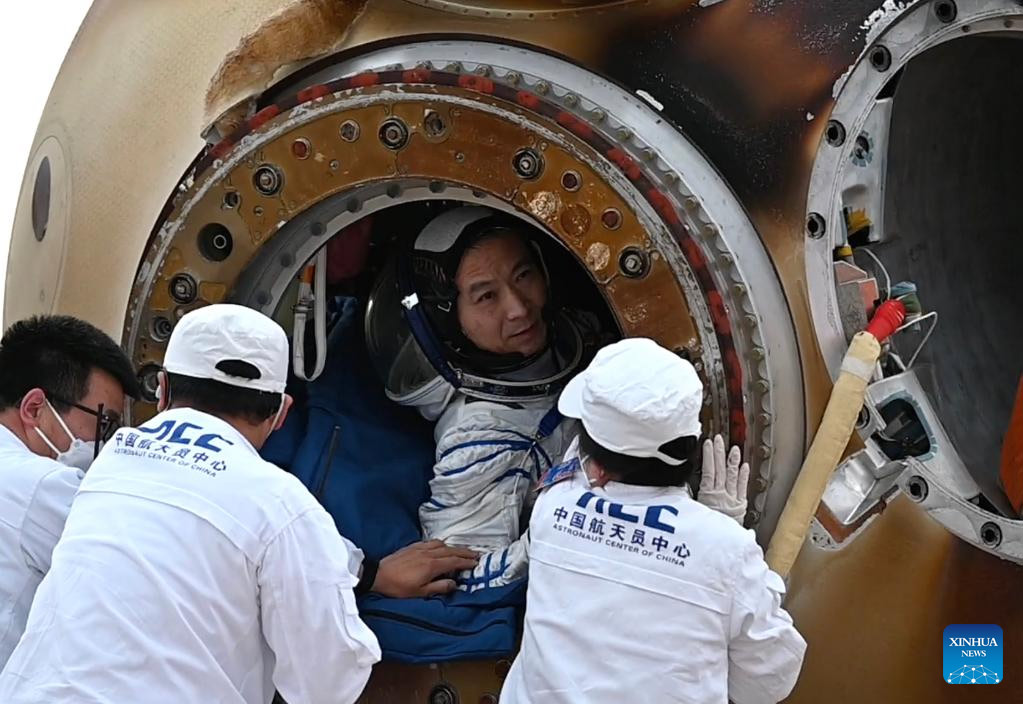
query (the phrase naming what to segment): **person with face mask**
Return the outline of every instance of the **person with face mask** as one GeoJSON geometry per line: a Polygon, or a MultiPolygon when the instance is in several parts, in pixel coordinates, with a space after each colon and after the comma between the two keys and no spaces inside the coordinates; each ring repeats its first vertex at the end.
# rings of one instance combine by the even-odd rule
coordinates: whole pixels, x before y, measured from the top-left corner
{"type": "Polygon", "coordinates": [[[526,565],[521,520],[528,507],[529,487],[561,456],[574,432],[574,422],[563,422],[555,406],[559,390],[581,366],[599,331],[581,314],[561,308],[550,294],[548,274],[540,248],[523,221],[482,206],[460,206],[448,210],[431,220],[417,236],[409,252],[395,259],[378,281],[366,311],[366,339],[390,399],[419,409],[426,418],[435,419],[436,456],[429,498],[419,510],[424,536],[470,547],[482,553],[478,568],[457,578],[460,588],[471,592],[492,587],[502,587],[524,577],[526,565]]]}
{"type": "Polygon", "coordinates": [[[0,341],[0,670],[5,664],[22,633],[36,589],[50,565],[51,553],[62,531],[75,492],[103,442],[119,427],[126,394],[136,398],[139,391],[130,360],[110,337],[87,322],[68,316],[41,316],[19,321],[8,328],[0,341]]]}
{"type": "Polygon", "coordinates": [[[168,342],[158,394],[158,415],[136,428],[118,429],[85,476],[54,554],[52,567],[40,585],[24,633],[0,677],[0,701],[9,704],[56,702],[228,702],[269,704],[277,688],[287,701],[309,704],[340,704],[356,700],[380,654],[378,642],[356,612],[355,594],[371,590],[395,596],[431,594],[437,575],[475,565],[474,554],[433,543],[414,544],[374,564],[364,561],[361,551],[338,534],[331,518],[298,479],[259,457],[258,449],[283,422],[293,401],[285,392],[290,357],[288,340],[280,325],[256,311],[237,305],[215,304],[189,312],[178,321],[168,342]]]}
{"type": "Polygon", "coordinates": [[[797,679],[807,645],[781,604],[786,589],[780,577],[769,569],[752,531],[743,528],[749,470],[736,446],[727,454],[721,436],[700,443],[703,387],[693,365],[649,339],[630,338],[601,349],[587,369],[568,383],[558,402],[564,415],[581,420],[581,431],[563,463],[543,477],[529,526],[529,581],[522,644],[499,697],[502,704],[598,704],[630,701],[714,704],[774,704],[789,695],[797,679]],[[699,502],[693,499],[687,486],[702,449],[699,502]]]}

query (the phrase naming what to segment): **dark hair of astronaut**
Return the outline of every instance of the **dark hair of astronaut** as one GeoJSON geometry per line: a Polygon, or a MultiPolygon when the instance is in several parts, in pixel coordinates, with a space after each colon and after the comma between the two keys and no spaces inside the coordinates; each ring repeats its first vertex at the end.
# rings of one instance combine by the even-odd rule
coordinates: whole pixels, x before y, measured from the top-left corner
{"type": "Polygon", "coordinates": [[[609,450],[600,445],[581,427],[579,438],[579,447],[582,453],[599,463],[613,480],[625,484],[656,487],[683,486],[689,482],[697,466],[698,454],[700,447],[699,438],[695,436],[680,437],[661,446],[659,450],[669,456],[686,460],[679,465],[671,465],[658,458],[638,457],[626,455],[609,450]]]}
{"type": "Polygon", "coordinates": [[[167,379],[170,407],[186,407],[223,418],[237,418],[257,425],[275,415],[282,401],[282,394],[245,388],[210,379],[197,378],[168,372],[167,379]]]}
{"type": "Polygon", "coordinates": [[[26,393],[35,388],[42,388],[56,411],[67,411],[70,403],[77,403],[88,394],[89,376],[95,368],[106,372],[118,382],[126,395],[137,398],[139,394],[138,383],[130,360],[114,340],[93,325],[71,316],[48,315],[32,317],[12,324],[0,340],[0,411],[18,405],[26,393]]]}

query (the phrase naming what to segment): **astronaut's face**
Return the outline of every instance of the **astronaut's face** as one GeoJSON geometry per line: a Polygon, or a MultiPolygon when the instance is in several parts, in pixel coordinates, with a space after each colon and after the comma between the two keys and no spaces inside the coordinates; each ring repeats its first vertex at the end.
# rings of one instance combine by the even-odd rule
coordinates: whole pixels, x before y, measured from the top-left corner
{"type": "Polygon", "coordinates": [[[504,233],[484,240],[465,251],[454,279],[458,289],[457,312],[462,331],[478,348],[491,353],[532,355],[542,350],[547,342],[547,327],[541,315],[548,296],[546,282],[535,257],[524,240],[514,233],[504,233]]]}

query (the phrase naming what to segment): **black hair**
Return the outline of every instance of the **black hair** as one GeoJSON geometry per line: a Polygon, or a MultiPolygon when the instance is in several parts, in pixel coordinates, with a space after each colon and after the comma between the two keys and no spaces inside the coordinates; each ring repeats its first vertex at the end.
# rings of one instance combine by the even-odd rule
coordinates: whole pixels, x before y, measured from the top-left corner
{"type": "Polygon", "coordinates": [[[700,447],[699,438],[695,436],[686,436],[678,438],[662,445],[659,450],[670,457],[686,460],[679,465],[671,465],[658,458],[637,457],[614,452],[602,446],[589,435],[584,428],[580,428],[579,444],[580,451],[595,460],[610,474],[614,481],[632,485],[661,487],[676,486],[680,487],[689,483],[694,473],[700,447]]]}
{"type": "Polygon", "coordinates": [[[438,305],[454,304],[458,294],[455,280],[459,266],[466,253],[487,241],[510,235],[517,237],[528,249],[531,257],[536,258],[537,254],[530,245],[537,230],[534,226],[514,216],[498,211],[467,224],[457,235],[453,244],[444,252],[429,252],[416,250],[414,238],[410,243],[411,268],[416,292],[431,304],[438,305]]]}
{"type": "Polygon", "coordinates": [[[455,272],[468,252],[480,247],[487,242],[505,237],[514,237],[524,245],[531,259],[535,261],[538,259],[538,252],[530,245],[535,241],[531,233],[537,229],[521,220],[508,216],[483,219],[481,227],[465,237],[455,264],[455,272]]]}
{"type": "Polygon", "coordinates": [[[254,424],[259,424],[275,415],[282,401],[282,394],[239,387],[214,380],[193,377],[167,372],[167,381],[169,397],[172,404],[181,407],[188,407],[220,417],[231,418],[239,418],[254,424]]]}
{"type": "Polygon", "coordinates": [[[79,403],[88,392],[89,376],[95,368],[111,375],[121,386],[125,394],[138,399],[139,387],[130,359],[113,339],[93,325],[74,317],[62,315],[46,315],[27,318],[11,325],[0,340],[0,411],[19,404],[26,393],[34,388],[42,388],[56,411],[66,411],[69,403],[79,403]]]}

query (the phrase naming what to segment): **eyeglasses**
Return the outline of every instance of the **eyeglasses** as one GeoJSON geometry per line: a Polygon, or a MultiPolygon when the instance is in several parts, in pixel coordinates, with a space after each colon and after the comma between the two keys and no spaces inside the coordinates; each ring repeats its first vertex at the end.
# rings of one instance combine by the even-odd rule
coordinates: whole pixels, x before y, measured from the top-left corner
{"type": "Polygon", "coordinates": [[[96,417],[96,430],[95,434],[97,453],[100,442],[107,442],[122,425],[122,421],[119,414],[104,409],[104,405],[100,403],[96,410],[78,403],[72,402],[54,395],[48,395],[51,399],[61,404],[73,407],[96,417]]]}

